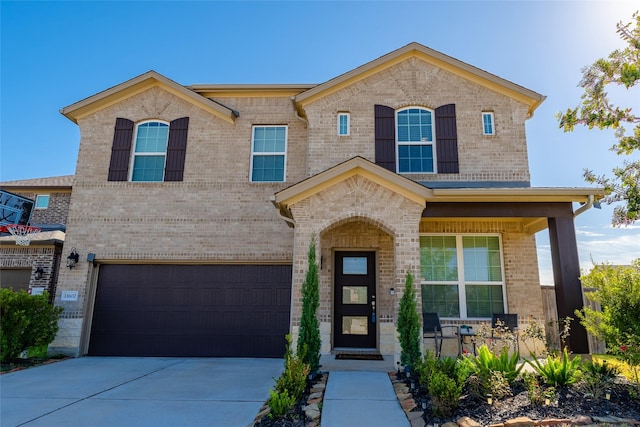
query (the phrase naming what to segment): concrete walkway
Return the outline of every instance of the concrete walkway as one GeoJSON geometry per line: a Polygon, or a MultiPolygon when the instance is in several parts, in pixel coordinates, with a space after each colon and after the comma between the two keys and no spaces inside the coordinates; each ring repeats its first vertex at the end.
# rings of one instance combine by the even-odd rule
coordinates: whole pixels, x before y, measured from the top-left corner
{"type": "Polygon", "coordinates": [[[323,427],[351,427],[355,426],[380,427],[396,427],[409,426],[410,424],[404,412],[399,403],[387,373],[379,372],[353,371],[330,371],[323,402],[321,423],[323,427]]]}

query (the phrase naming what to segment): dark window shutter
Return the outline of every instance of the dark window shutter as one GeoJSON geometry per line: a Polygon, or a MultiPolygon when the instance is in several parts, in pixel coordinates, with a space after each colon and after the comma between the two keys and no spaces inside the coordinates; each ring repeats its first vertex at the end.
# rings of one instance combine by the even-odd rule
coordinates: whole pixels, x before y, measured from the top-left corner
{"type": "Polygon", "coordinates": [[[395,121],[395,109],[382,105],[375,105],[374,109],[375,119],[375,163],[393,172],[396,172],[395,121]]]}
{"type": "Polygon", "coordinates": [[[183,177],[186,152],[189,117],[184,117],[171,121],[169,131],[164,181],[182,181],[183,177]]]}
{"type": "Polygon", "coordinates": [[[116,121],[108,177],[108,181],[127,181],[128,177],[128,170],[130,159],[130,154],[133,136],[134,126],[134,122],[124,118],[117,118],[116,121]]]}
{"type": "Polygon", "coordinates": [[[436,142],[437,164],[437,173],[459,173],[457,138],[456,117],[455,104],[448,104],[435,109],[436,142]]]}

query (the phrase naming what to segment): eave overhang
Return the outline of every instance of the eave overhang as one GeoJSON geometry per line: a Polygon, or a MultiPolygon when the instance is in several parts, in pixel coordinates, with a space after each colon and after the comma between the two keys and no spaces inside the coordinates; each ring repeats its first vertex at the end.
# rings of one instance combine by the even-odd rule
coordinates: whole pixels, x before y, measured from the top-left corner
{"type": "Polygon", "coordinates": [[[296,223],[289,207],[354,175],[364,177],[396,193],[425,206],[424,220],[480,221],[495,220],[520,222],[525,233],[535,233],[548,227],[548,218],[556,216],[574,216],[579,213],[573,210],[573,202],[583,205],[579,209],[588,208],[593,202],[601,199],[607,194],[603,188],[446,188],[432,189],[381,167],[361,157],[355,157],[276,193],[271,200],[285,221],[292,226],[296,223]]]}
{"type": "Polygon", "coordinates": [[[240,98],[255,97],[293,97],[318,85],[316,84],[221,84],[217,85],[213,84],[195,84],[187,87],[187,88],[204,97],[210,98],[223,97],[236,97],[240,98]]]}
{"type": "Polygon", "coordinates": [[[201,108],[232,124],[238,115],[233,110],[211,100],[173,81],[154,71],[150,71],[141,75],[101,92],[64,108],[60,112],[75,123],[85,117],[125,99],[155,87],[160,87],[176,96],[201,108]]]}
{"type": "Polygon", "coordinates": [[[528,105],[528,117],[532,116],[536,108],[543,102],[546,97],[533,91],[439,52],[414,42],[403,47],[308,90],[296,96],[295,101],[299,110],[304,110],[305,106],[314,101],[395,65],[410,58],[417,58],[461,77],[476,83],[528,105]]]}

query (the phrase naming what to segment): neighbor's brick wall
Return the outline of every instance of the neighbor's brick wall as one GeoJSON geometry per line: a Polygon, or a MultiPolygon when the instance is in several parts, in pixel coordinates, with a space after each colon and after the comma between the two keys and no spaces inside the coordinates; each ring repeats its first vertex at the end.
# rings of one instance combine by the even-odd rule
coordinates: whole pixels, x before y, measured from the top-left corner
{"type": "MultiPolygon", "coordinates": [[[[50,291],[50,286],[54,285],[55,280],[56,250],[55,246],[31,246],[3,245],[0,249],[0,268],[5,269],[31,269],[31,277],[29,287],[43,287],[45,290],[50,291]],[[35,279],[35,272],[38,267],[42,268],[44,272],[41,279],[35,279]]],[[[2,273],[0,271],[0,285],[2,285],[1,280],[2,273]]]]}
{"type": "Polygon", "coordinates": [[[406,177],[417,180],[488,181],[530,181],[525,130],[528,106],[413,57],[305,106],[305,110],[309,123],[309,175],[313,175],[358,155],[375,162],[374,141],[374,104],[382,104],[396,109],[409,106],[421,106],[433,109],[446,104],[456,104],[460,174],[413,174],[406,177]],[[338,112],[349,112],[351,120],[351,136],[337,137],[336,124],[338,112]],[[481,111],[494,111],[496,136],[482,136],[481,111]]]}
{"type": "Polygon", "coordinates": [[[34,209],[32,212],[31,224],[66,224],[68,215],[71,196],[71,191],[66,191],[62,192],[58,191],[51,191],[44,189],[42,191],[34,192],[11,191],[23,197],[31,199],[35,202],[37,195],[49,195],[49,206],[45,209],[34,209]]]}

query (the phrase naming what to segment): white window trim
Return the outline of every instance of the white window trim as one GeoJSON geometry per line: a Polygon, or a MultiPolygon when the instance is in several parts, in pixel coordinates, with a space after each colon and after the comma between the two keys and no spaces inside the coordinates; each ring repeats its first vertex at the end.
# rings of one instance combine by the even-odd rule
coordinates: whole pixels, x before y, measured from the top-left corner
{"type": "Polygon", "coordinates": [[[249,169],[249,181],[253,183],[263,183],[286,182],[287,164],[288,135],[288,125],[253,125],[251,131],[251,144],[250,148],[251,154],[249,169]],[[276,156],[284,155],[283,180],[281,181],[253,181],[253,167],[254,157],[256,154],[254,151],[254,146],[255,128],[271,128],[273,127],[285,127],[285,137],[284,152],[272,152],[260,153],[257,155],[264,156],[276,156]]]}
{"type": "Polygon", "coordinates": [[[493,112],[489,111],[483,111],[481,116],[482,118],[482,131],[484,136],[491,136],[495,135],[495,117],[493,112]],[[484,122],[485,116],[489,116],[491,121],[491,133],[486,133],[485,128],[484,122]]]}
{"type": "Polygon", "coordinates": [[[435,110],[421,106],[408,106],[396,110],[395,113],[395,149],[396,173],[412,175],[430,174],[437,174],[437,160],[436,139],[435,110]],[[428,144],[424,144],[424,137],[423,141],[401,142],[398,141],[398,113],[410,109],[419,109],[431,112],[432,118],[432,141],[426,141],[428,144]],[[432,145],[433,161],[433,172],[399,172],[399,147],[400,145],[432,145]]]}
{"type": "Polygon", "coordinates": [[[50,201],[50,194],[40,194],[36,195],[36,198],[34,206],[35,209],[48,209],[50,201]],[[47,205],[43,207],[42,206],[38,206],[38,199],[42,198],[40,197],[47,197],[47,205]]]}
{"type": "Polygon", "coordinates": [[[129,166],[128,179],[129,182],[147,182],[149,183],[164,182],[167,157],[168,141],[167,142],[167,148],[165,148],[164,155],[163,173],[162,180],[158,181],[133,181],[134,166],[135,158],[138,156],[157,156],[161,154],[160,152],[155,152],[137,153],[135,152],[137,140],[138,130],[139,126],[146,123],[161,123],[165,124],[170,128],[170,123],[163,120],[152,119],[140,122],[135,125],[135,131],[133,137],[130,162],[129,166]]]}
{"type": "Polygon", "coordinates": [[[340,136],[349,136],[350,134],[350,113],[346,112],[338,112],[337,119],[337,135],[340,136]],[[341,133],[341,117],[346,117],[346,133],[341,133]]]}
{"type": "Polygon", "coordinates": [[[503,299],[503,310],[507,314],[507,302],[506,281],[504,265],[504,249],[501,234],[495,233],[420,233],[419,236],[456,236],[456,245],[458,268],[458,281],[427,281],[420,277],[420,285],[438,285],[445,284],[458,285],[460,317],[456,318],[443,317],[443,319],[456,320],[485,320],[488,318],[468,318],[467,314],[465,284],[463,250],[463,237],[474,236],[481,236],[498,237],[500,252],[500,259],[502,278],[500,282],[490,282],[480,281],[468,282],[472,285],[493,285],[497,286],[499,283],[502,289],[503,299]]]}

